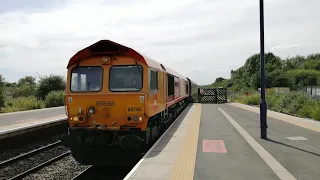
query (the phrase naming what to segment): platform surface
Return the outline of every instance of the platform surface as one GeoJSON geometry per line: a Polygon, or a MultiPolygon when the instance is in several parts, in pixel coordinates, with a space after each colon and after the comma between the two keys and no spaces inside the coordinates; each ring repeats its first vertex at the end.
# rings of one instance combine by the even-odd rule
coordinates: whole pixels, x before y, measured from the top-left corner
{"type": "Polygon", "coordinates": [[[26,128],[34,126],[41,124],[44,124],[59,121],[67,118],[66,114],[65,113],[65,107],[63,106],[64,107],[59,107],[49,108],[34,110],[17,112],[9,113],[1,113],[0,116],[0,135],[17,129],[26,128]]]}
{"type": "Polygon", "coordinates": [[[268,140],[263,140],[260,138],[259,113],[254,112],[259,109],[235,103],[227,104],[194,104],[189,106],[170,127],[157,142],[129,173],[124,179],[130,180],[156,180],[177,179],[186,180],[190,179],[200,180],[223,179],[257,179],[261,180],[294,179],[308,179],[313,180],[320,179],[320,135],[317,129],[320,123],[296,118],[288,115],[284,116],[272,112],[268,114],[268,140]],[[290,118],[294,119],[295,123],[289,122],[290,118]]]}

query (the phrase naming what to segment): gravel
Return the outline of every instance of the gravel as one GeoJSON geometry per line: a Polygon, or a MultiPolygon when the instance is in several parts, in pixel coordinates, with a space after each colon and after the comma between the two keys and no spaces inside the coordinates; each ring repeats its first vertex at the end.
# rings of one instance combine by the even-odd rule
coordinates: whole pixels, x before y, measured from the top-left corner
{"type": "Polygon", "coordinates": [[[12,163],[5,167],[0,167],[0,179],[5,179],[11,177],[12,177],[34,167],[59,155],[67,151],[68,150],[64,147],[62,146],[58,146],[41,152],[39,153],[35,153],[35,154],[25,158],[20,159],[12,163]]]}
{"type": "Polygon", "coordinates": [[[62,134],[58,135],[56,135],[51,137],[46,140],[35,142],[26,146],[22,147],[23,148],[9,149],[4,151],[0,153],[0,162],[8,159],[19,155],[22,154],[26,153],[32,150],[37,149],[41,147],[57,141],[61,139],[62,134]]]}
{"type": "MultiPolygon", "coordinates": [[[[49,179],[62,180],[71,179],[79,174],[86,169],[90,165],[84,165],[77,162],[72,156],[72,154],[61,159],[60,160],[49,165],[36,172],[37,173],[30,174],[24,178],[22,179],[24,180],[45,179],[49,179]]],[[[93,167],[91,168],[78,178],[77,179],[77,180],[82,179],[103,179],[122,180],[126,175],[132,169],[134,165],[132,165],[132,166],[112,168],[97,168],[93,167]]]]}
{"type": "Polygon", "coordinates": [[[63,158],[58,161],[53,163],[48,166],[43,168],[35,173],[31,174],[30,174],[23,179],[25,180],[44,179],[53,179],[57,180],[61,179],[62,180],[71,179],[81,172],[87,167],[89,167],[87,165],[83,165],[79,163],[70,155],[63,158]]]}

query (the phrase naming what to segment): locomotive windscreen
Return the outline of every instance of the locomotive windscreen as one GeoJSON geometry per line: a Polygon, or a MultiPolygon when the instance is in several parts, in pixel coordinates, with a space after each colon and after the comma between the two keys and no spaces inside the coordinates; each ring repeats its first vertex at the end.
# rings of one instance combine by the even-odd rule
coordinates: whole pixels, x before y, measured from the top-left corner
{"type": "Polygon", "coordinates": [[[96,66],[77,66],[79,67],[75,67],[72,69],[71,78],[71,83],[70,81],[71,87],[71,91],[74,92],[96,92],[101,91],[102,87],[103,74],[103,70],[102,67],[96,66]]]}
{"type": "Polygon", "coordinates": [[[130,66],[116,65],[118,66],[113,66],[110,68],[109,81],[109,87],[110,91],[122,91],[120,92],[127,91],[139,91],[142,89],[143,79],[143,70],[142,66],[138,65],[130,66]]]}

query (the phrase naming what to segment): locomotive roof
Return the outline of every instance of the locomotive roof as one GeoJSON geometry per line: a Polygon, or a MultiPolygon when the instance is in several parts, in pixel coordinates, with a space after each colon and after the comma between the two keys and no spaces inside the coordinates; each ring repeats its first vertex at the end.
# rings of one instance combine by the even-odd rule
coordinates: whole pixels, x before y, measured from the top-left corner
{"type": "Polygon", "coordinates": [[[83,49],[78,52],[70,59],[68,64],[67,67],[68,68],[72,65],[86,58],[93,57],[93,56],[114,55],[122,55],[130,57],[135,59],[144,63],[148,66],[159,70],[161,71],[165,71],[170,74],[185,80],[187,80],[186,76],[184,76],[180,74],[166,66],[147,56],[140,53],[133,49],[117,43],[110,40],[101,40],[83,49]]]}

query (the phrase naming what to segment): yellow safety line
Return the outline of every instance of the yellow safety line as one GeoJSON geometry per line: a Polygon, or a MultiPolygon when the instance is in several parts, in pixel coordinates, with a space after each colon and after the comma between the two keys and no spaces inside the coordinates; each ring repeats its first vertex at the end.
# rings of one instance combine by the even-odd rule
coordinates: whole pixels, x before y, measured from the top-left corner
{"type": "Polygon", "coordinates": [[[198,141],[200,122],[202,105],[200,104],[193,104],[196,106],[194,111],[191,117],[190,116],[190,121],[188,129],[187,134],[182,145],[178,156],[173,166],[169,179],[172,180],[192,180],[194,176],[194,172],[195,166],[196,156],[198,141]]]}

